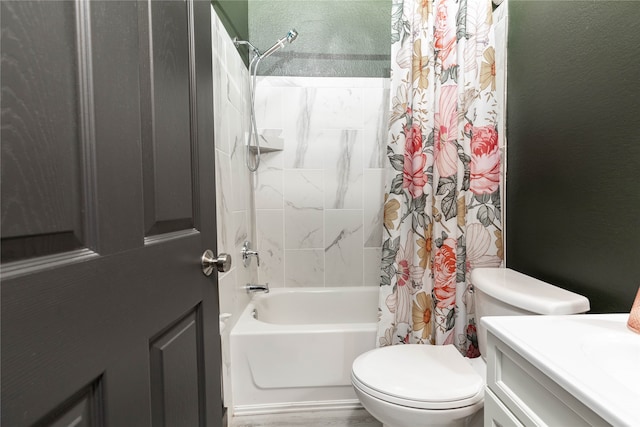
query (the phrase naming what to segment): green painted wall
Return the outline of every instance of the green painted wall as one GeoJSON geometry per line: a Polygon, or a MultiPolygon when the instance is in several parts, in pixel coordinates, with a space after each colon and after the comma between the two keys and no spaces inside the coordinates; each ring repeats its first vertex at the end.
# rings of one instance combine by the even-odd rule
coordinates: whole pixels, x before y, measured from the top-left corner
{"type": "Polygon", "coordinates": [[[258,75],[355,77],[388,77],[390,64],[390,46],[391,0],[249,0],[248,8],[250,41],[261,51],[265,51],[287,32],[290,28],[295,28],[300,34],[295,42],[261,62],[258,75]]]}
{"type": "Polygon", "coordinates": [[[640,116],[640,2],[619,1],[509,1],[507,144],[508,148],[507,197],[507,260],[508,266],[583,294],[589,298],[594,312],[623,312],[629,310],[640,282],[640,116]]]}
{"type": "MultiPolygon", "coordinates": [[[[237,37],[238,39],[245,40],[249,38],[248,15],[248,0],[212,0],[212,4],[216,13],[220,19],[231,38],[237,37]]],[[[245,49],[241,49],[240,51],[246,65],[248,62],[248,53],[245,49]]]]}

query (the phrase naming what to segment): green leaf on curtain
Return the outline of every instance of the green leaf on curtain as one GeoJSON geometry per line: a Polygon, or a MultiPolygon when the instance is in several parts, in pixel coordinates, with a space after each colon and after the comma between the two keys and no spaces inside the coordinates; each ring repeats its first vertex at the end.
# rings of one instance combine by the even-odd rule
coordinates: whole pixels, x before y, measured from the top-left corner
{"type": "Polygon", "coordinates": [[[456,256],[456,281],[459,283],[464,283],[466,280],[466,245],[464,235],[462,235],[457,239],[456,256]]]}
{"type": "Polygon", "coordinates": [[[392,239],[390,238],[385,240],[382,247],[384,252],[385,249],[393,251],[395,257],[395,251],[396,253],[398,249],[400,244],[400,236],[399,236],[392,239]]]}
{"type": "Polygon", "coordinates": [[[395,154],[388,157],[392,167],[397,171],[403,172],[404,166],[404,156],[400,154],[395,154]]]}
{"type": "Polygon", "coordinates": [[[427,194],[423,194],[417,198],[412,200],[412,210],[414,211],[413,220],[413,227],[414,231],[421,233],[423,232],[419,230],[418,231],[418,227],[423,228],[428,224],[428,219],[426,213],[427,194]]]}
{"type": "Polygon", "coordinates": [[[446,320],[446,331],[448,331],[454,328],[455,322],[455,308],[452,308],[447,315],[446,320]]]}
{"type": "Polygon", "coordinates": [[[380,286],[390,286],[391,284],[391,280],[395,275],[395,270],[393,266],[392,265],[386,267],[381,270],[380,282],[380,286]]]}
{"type": "Polygon", "coordinates": [[[449,77],[455,81],[457,84],[458,80],[458,75],[459,67],[460,66],[456,65],[448,69],[449,73],[449,77]]]}
{"type": "Polygon", "coordinates": [[[470,172],[469,168],[465,167],[463,178],[461,185],[461,191],[464,191],[469,190],[470,186],[470,172]]]}
{"type": "Polygon", "coordinates": [[[390,193],[399,195],[403,194],[403,173],[402,175],[401,173],[396,175],[392,181],[390,191],[390,193]]]}
{"type": "Polygon", "coordinates": [[[444,214],[446,221],[457,216],[457,203],[455,195],[455,191],[450,193],[449,193],[443,197],[442,202],[442,210],[444,214]]]}
{"type": "Polygon", "coordinates": [[[468,39],[469,35],[466,30],[467,3],[467,0],[460,0],[459,7],[457,12],[456,19],[457,33],[456,31],[458,41],[463,37],[468,39]]]}
{"type": "Polygon", "coordinates": [[[404,21],[403,24],[404,33],[403,33],[402,37],[401,44],[404,45],[406,40],[409,36],[411,33],[411,25],[408,21],[404,21]]]}
{"type": "Polygon", "coordinates": [[[483,193],[481,194],[474,194],[475,199],[480,203],[483,204],[487,204],[491,199],[491,198],[490,194],[483,193]]]}
{"type": "Polygon", "coordinates": [[[500,195],[499,188],[495,191],[495,192],[491,194],[491,200],[494,206],[498,209],[500,209],[501,205],[500,195]]]}
{"type": "Polygon", "coordinates": [[[423,193],[420,197],[413,199],[412,203],[414,206],[414,210],[420,213],[424,212],[426,208],[426,203],[427,195],[423,193]]]}
{"type": "Polygon", "coordinates": [[[400,242],[400,238],[399,236],[392,239],[390,238],[386,240],[385,241],[383,244],[383,248],[390,248],[388,249],[394,248],[397,250],[398,246],[399,247],[400,242]]]}
{"type": "Polygon", "coordinates": [[[470,167],[471,157],[464,152],[464,148],[458,144],[458,156],[464,167],[464,171],[463,178],[461,185],[461,191],[469,190],[470,186],[470,167]]]}
{"type": "Polygon", "coordinates": [[[388,251],[383,250],[382,253],[381,268],[384,270],[388,268],[391,263],[392,265],[394,258],[395,260],[395,253],[389,249],[386,250],[388,251]]]}
{"type": "Polygon", "coordinates": [[[444,195],[444,196],[441,202],[441,209],[446,221],[457,216],[456,184],[456,175],[452,175],[451,177],[441,177],[439,181],[436,193],[438,195],[444,195]]]}
{"type": "Polygon", "coordinates": [[[448,234],[446,232],[442,231],[441,233],[441,237],[435,239],[434,242],[435,246],[438,248],[440,248],[443,244],[445,239],[446,240],[448,238],[448,234]]]}
{"type": "Polygon", "coordinates": [[[389,278],[395,273],[393,266],[395,259],[400,243],[400,238],[399,236],[394,239],[390,238],[384,241],[382,249],[381,269],[386,272],[389,278]]]}
{"type": "Polygon", "coordinates": [[[380,280],[380,286],[391,286],[390,277],[384,274],[382,274],[380,280]]]}
{"type": "Polygon", "coordinates": [[[392,44],[400,41],[400,35],[404,27],[402,19],[403,6],[403,2],[395,2],[392,6],[392,21],[391,42],[392,44]]]}
{"type": "Polygon", "coordinates": [[[436,193],[437,195],[441,195],[449,193],[455,191],[456,181],[456,177],[457,176],[453,175],[449,177],[440,177],[437,188],[436,193]]]}
{"type": "Polygon", "coordinates": [[[466,280],[465,263],[458,263],[461,265],[457,265],[456,276],[456,281],[459,283],[464,283],[466,280]]]}
{"type": "Polygon", "coordinates": [[[465,166],[470,164],[472,158],[461,150],[465,150],[458,144],[458,150],[459,148],[458,155],[458,156],[460,160],[465,166]]]}
{"type": "Polygon", "coordinates": [[[485,205],[481,205],[478,209],[477,218],[483,226],[488,227],[492,224],[494,219],[495,219],[495,215],[494,211],[485,205]]]}
{"type": "Polygon", "coordinates": [[[434,144],[434,129],[432,128],[426,140],[427,141],[423,141],[425,148],[424,146],[423,152],[425,152],[427,147],[435,145],[434,144]]]}
{"type": "Polygon", "coordinates": [[[449,69],[445,69],[447,70],[442,70],[441,74],[440,75],[440,83],[442,84],[446,82],[448,78],[449,74],[449,69]]]}
{"type": "Polygon", "coordinates": [[[444,84],[448,79],[452,79],[453,81],[457,83],[458,81],[458,75],[459,67],[458,65],[454,65],[447,69],[443,70],[440,76],[440,80],[441,84],[444,84]]]}

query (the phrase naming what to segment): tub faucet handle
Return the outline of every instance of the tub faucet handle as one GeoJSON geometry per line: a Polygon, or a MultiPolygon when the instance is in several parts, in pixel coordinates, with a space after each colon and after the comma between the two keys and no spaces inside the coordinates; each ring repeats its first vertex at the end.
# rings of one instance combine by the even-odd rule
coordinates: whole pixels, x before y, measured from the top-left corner
{"type": "Polygon", "coordinates": [[[250,265],[251,258],[249,257],[254,256],[256,257],[257,265],[259,268],[260,264],[260,259],[259,254],[257,250],[252,250],[251,247],[251,242],[249,241],[244,241],[243,246],[241,252],[244,266],[247,267],[250,265]]]}
{"type": "Polygon", "coordinates": [[[263,284],[265,285],[254,284],[247,283],[245,286],[247,293],[252,294],[250,293],[260,292],[269,293],[269,284],[267,283],[263,284]]]}

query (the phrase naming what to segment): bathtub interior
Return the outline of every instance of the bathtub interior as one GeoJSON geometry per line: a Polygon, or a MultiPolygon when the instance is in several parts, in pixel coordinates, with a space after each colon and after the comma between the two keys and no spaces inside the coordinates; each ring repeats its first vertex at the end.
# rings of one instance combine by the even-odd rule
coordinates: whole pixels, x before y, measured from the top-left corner
{"type": "Polygon", "coordinates": [[[278,289],[267,295],[256,296],[247,307],[230,333],[230,349],[233,413],[237,415],[277,412],[306,409],[358,407],[359,402],[351,385],[350,375],[352,362],[359,355],[375,347],[375,340],[377,328],[377,288],[358,287],[316,290],[289,288],[278,289]]]}
{"type": "Polygon", "coordinates": [[[251,301],[254,308],[253,316],[262,322],[276,324],[302,324],[306,325],[321,324],[355,324],[376,322],[376,318],[378,298],[377,288],[353,287],[355,288],[323,288],[313,289],[285,288],[269,294],[258,294],[251,301]]]}

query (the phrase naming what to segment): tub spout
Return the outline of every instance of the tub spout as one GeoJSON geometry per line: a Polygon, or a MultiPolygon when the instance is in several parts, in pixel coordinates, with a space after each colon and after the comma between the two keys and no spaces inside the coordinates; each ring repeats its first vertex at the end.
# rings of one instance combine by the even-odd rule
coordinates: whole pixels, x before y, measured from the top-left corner
{"type": "Polygon", "coordinates": [[[269,291],[269,287],[268,283],[264,284],[265,285],[253,284],[247,283],[245,286],[247,293],[252,294],[250,293],[261,292],[268,293],[269,291]]]}

